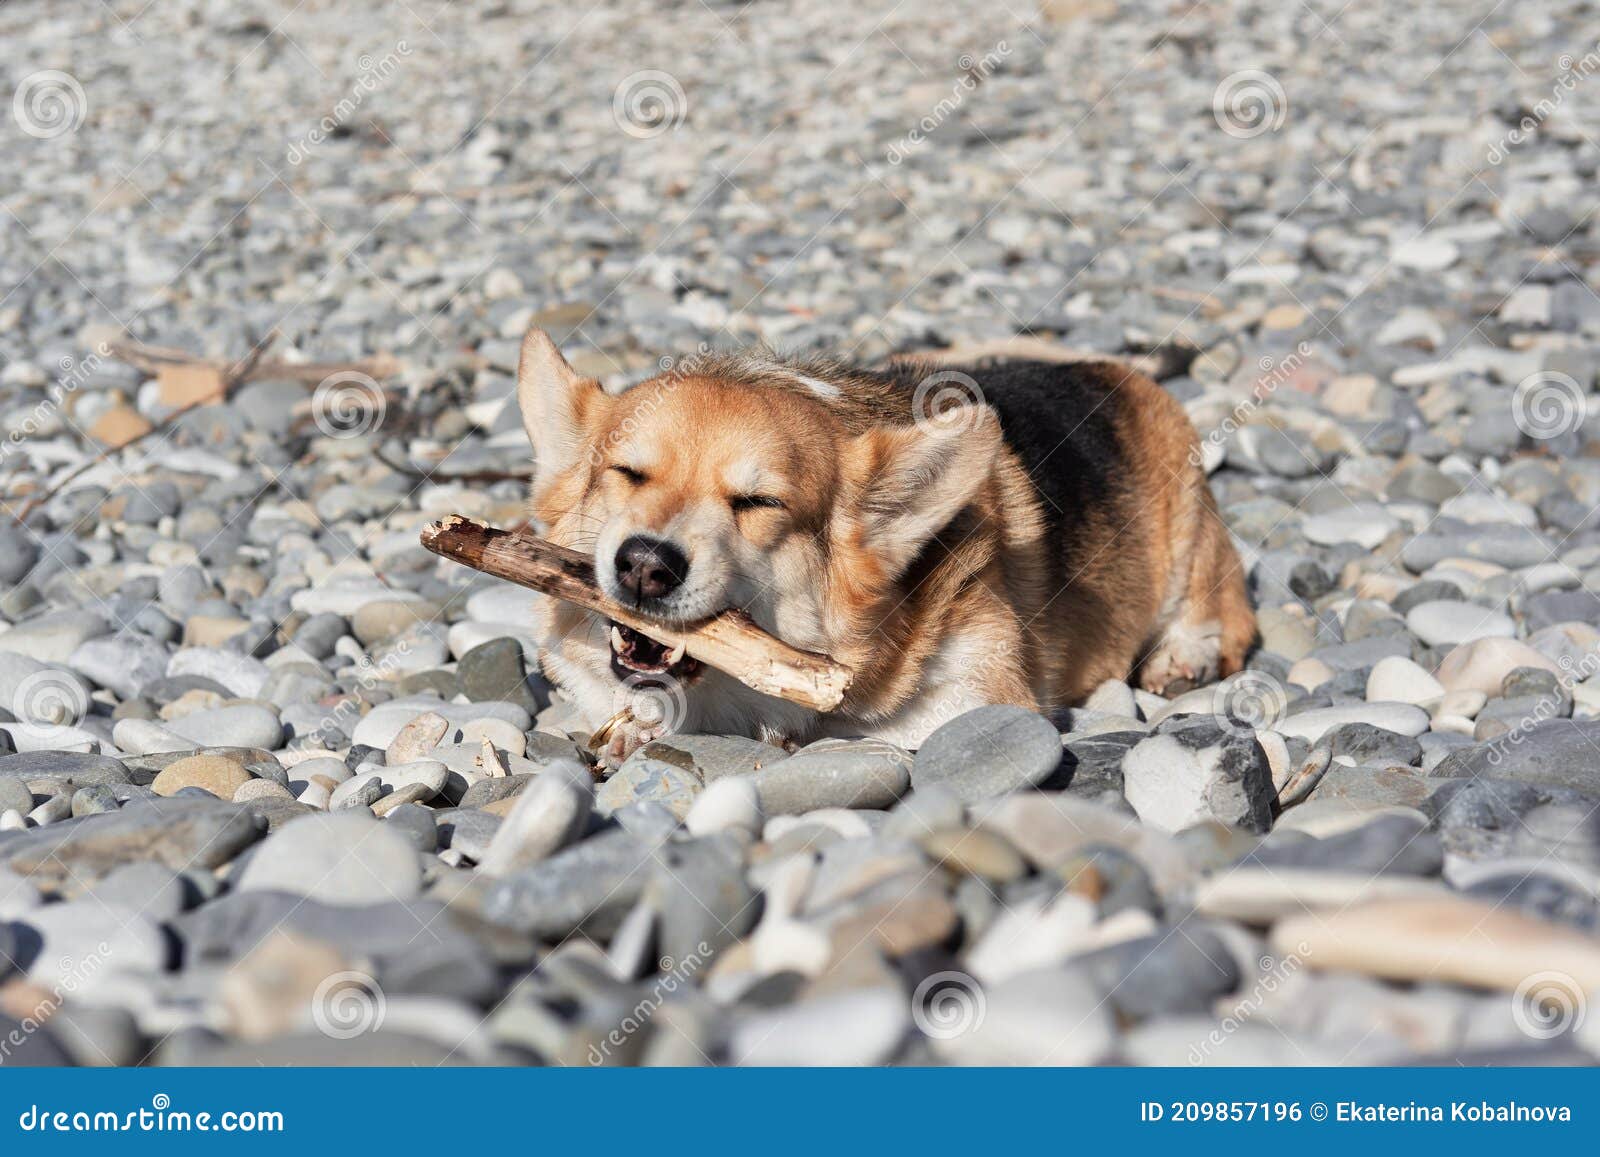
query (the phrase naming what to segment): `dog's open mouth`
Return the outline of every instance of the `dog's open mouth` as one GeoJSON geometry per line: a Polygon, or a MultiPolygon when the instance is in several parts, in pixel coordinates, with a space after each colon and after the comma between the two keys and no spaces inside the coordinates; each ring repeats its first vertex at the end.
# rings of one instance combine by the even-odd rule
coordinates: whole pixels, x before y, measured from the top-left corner
{"type": "Polygon", "coordinates": [[[608,620],[611,655],[610,664],[614,673],[622,680],[641,673],[667,676],[680,681],[686,681],[698,675],[702,669],[701,661],[687,655],[682,645],[675,649],[658,642],[631,628],[608,620]]]}

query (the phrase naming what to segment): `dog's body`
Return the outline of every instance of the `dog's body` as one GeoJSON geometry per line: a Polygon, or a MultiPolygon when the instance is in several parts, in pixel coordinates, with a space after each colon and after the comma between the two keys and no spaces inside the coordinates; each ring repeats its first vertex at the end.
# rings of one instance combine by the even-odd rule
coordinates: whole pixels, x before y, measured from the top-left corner
{"type": "MultiPolygon", "coordinates": [[[[532,516],[552,541],[593,552],[607,594],[665,622],[693,621],[731,606],[744,607],[762,627],[795,646],[830,654],[856,671],[846,702],[827,716],[761,694],[567,603],[543,609],[544,669],[594,725],[618,713],[640,681],[671,687],[667,726],[796,742],[826,734],[872,734],[912,748],[954,714],[993,702],[1046,710],[1079,702],[1104,680],[1135,678],[1144,688],[1166,693],[1238,671],[1255,631],[1241,568],[1199,467],[1195,431],[1175,399],[1147,378],[1115,365],[1018,363],[956,370],[907,362],[881,372],[746,356],[702,358],[613,396],[572,371],[546,336],[534,331],[524,344],[518,396],[537,457],[532,516]]],[[[618,759],[660,727],[651,721],[620,727],[609,754],[618,759]]]]}

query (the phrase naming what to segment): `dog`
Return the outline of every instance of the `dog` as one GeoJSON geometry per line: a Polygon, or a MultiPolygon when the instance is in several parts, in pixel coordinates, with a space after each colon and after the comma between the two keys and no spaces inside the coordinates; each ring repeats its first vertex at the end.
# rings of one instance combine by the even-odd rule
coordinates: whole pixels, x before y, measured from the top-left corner
{"type": "Polygon", "coordinates": [[[944,721],[983,704],[1013,704],[1043,712],[1078,704],[1106,680],[1128,680],[1159,694],[1174,694],[1239,671],[1256,632],[1243,572],[1200,465],[1196,432],[1179,403],[1152,380],[1116,363],[1008,362],[958,368],[904,359],[880,370],[758,353],[696,355],[618,394],[574,371],[548,336],[535,328],[522,344],[516,395],[535,458],[529,521],[551,541],[593,554],[598,582],[610,598],[664,624],[690,623],[735,606],[790,645],[831,655],[855,671],[845,702],[827,715],[757,692],[683,654],[574,605],[549,599],[539,610],[543,673],[570,696],[590,727],[621,714],[642,687],[670,697],[660,710],[616,723],[602,755],[609,766],[667,730],[740,734],[791,747],[824,736],[871,736],[913,749],[944,721]]]}

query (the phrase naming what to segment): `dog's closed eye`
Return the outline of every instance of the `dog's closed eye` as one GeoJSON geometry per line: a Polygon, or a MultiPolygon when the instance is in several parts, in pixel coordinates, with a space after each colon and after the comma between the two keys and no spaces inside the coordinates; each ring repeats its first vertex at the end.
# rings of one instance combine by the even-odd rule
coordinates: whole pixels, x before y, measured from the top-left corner
{"type": "Polygon", "coordinates": [[[730,506],[735,513],[764,508],[777,509],[784,509],[785,505],[782,500],[772,496],[762,495],[738,495],[730,497],[729,502],[730,506]]]}
{"type": "Polygon", "coordinates": [[[646,476],[643,472],[621,464],[614,464],[609,469],[619,474],[635,485],[640,485],[646,481],[646,476]]]}

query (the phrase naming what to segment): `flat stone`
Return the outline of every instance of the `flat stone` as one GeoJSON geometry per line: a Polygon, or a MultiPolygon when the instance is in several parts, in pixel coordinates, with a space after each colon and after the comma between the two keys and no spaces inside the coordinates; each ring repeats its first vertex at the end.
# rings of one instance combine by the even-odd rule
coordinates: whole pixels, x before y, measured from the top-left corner
{"type": "Polygon", "coordinates": [[[653,861],[652,847],[625,831],[612,831],[595,834],[545,860],[500,879],[491,888],[483,903],[485,918],[544,940],[560,940],[582,927],[599,936],[608,936],[638,899],[648,879],[653,861]]]}
{"type": "Polygon", "coordinates": [[[1508,733],[1491,742],[1452,752],[1436,765],[1431,775],[1442,778],[1481,779],[1569,788],[1600,796],[1600,761],[1595,754],[1595,744],[1600,742],[1600,720],[1549,719],[1508,733]]]}
{"type": "Polygon", "coordinates": [[[884,987],[849,991],[792,1004],[749,1017],[736,1026],[729,1043],[729,1060],[731,1064],[763,1067],[780,1066],[879,1066],[891,1058],[909,1028],[909,1012],[903,993],[895,988],[884,987]]]}
{"type": "Polygon", "coordinates": [[[1194,898],[1195,909],[1204,915],[1256,925],[1268,925],[1285,917],[1329,909],[1338,910],[1380,900],[1417,897],[1422,898],[1448,897],[1451,893],[1436,881],[1411,876],[1385,875],[1306,867],[1254,867],[1248,862],[1207,878],[1197,887],[1194,898]]]}
{"type": "Polygon", "coordinates": [[[0,756],[0,777],[14,777],[25,780],[50,779],[77,786],[93,784],[128,784],[132,780],[123,762],[110,756],[71,752],[43,751],[0,756]]]}
{"type": "Polygon", "coordinates": [[[1406,615],[1406,625],[1411,632],[1431,646],[1455,645],[1489,637],[1514,638],[1517,628],[1510,617],[1500,612],[1471,603],[1452,600],[1435,600],[1422,603],[1412,608],[1406,615]]]}
{"type": "Polygon", "coordinates": [[[602,816],[608,816],[621,808],[646,800],[659,802],[680,820],[686,818],[696,797],[703,789],[703,782],[695,772],[655,759],[629,760],[601,786],[594,795],[595,808],[602,816]]]}
{"type": "Polygon", "coordinates": [[[1314,744],[1328,731],[1343,724],[1355,722],[1364,723],[1406,736],[1416,737],[1429,729],[1430,721],[1427,713],[1414,705],[1404,703],[1370,702],[1366,703],[1313,709],[1292,714],[1276,721],[1271,728],[1284,736],[1297,737],[1314,744]]]}
{"type": "Polygon", "coordinates": [[[1514,990],[1531,976],[1546,972],[1564,973],[1580,991],[1594,991],[1600,984],[1600,941],[1568,927],[1472,899],[1435,897],[1377,901],[1343,909],[1289,917],[1275,925],[1270,940],[1278,953],[1296,952],[1309,966],[1321,970],[1347,970],[1399,981],[1443,981],[1494,989],[1514,990]]]}
{"type": "Polygon", "coordinates": [[[239,705],[201,711],[167,724],[167,730],[202,747],[255,747],[274,750],[283,744],[284,733],[276,713],[264,707],[252,705],[239,705]]]}
{"type": "Polygon", "coordinates": [[[284,825],[254,852],[236,885],[242,891],[282,891],[307,896],[330,904],[359,905],[413,899],[421,892],[421,871],[416,854],[405,840],[368,815],[350,811],[304,816],[284,825]]]}
{"type": "Polygon", "coordinates": [[[1443,851],[1437,836],[1428,831],[1424,817],[1384,815],[1349,831],[1321,839],[1298,832],[1293,840],[1270,838],[1239,862],[1243,865],[1330,870],[1400,875],[1435,876],[1443,866],[1443,851]]]}
{"type": "Polygon", "coordinates": [[[967,803],[1040,785],[1057,769],[1063,757],[1060,735],[1047,719],[1023,708],[993,704],[970,711],[947,722],[930,735],[917,752],[911,774],[912,784],[919,788],[937,783],[948,786],[967,803]]]}
{"type": "Polygon", "coordinates": [[[0,840],[0,860],[17,873],[62,888],[77,888],[132,861],[150,860],[180,871],[192,868],[216,869],[260,838],[256,820],[241,807],[204,799],[154,797],[125,805],[120,811],[65,822],[0,840]]]}
{"type": "Polygon", "coordinates": [[[755,772],[749,779],[757,791],[762,813],[766,816],[799,814],[830,807],[882,809],[890,806],[908,790],[913,757],[902,749],[879,741],[823,740],[755,772]]]}

